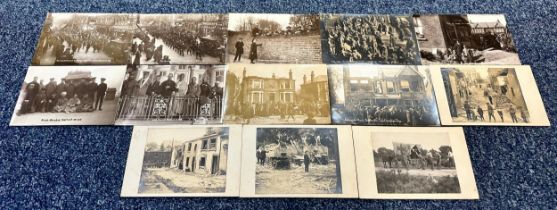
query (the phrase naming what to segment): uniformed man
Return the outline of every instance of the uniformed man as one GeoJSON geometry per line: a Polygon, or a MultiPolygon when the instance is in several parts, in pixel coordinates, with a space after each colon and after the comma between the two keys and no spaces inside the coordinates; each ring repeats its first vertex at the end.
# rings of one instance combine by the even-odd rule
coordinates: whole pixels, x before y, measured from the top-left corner
{"type": "Polygon", "coordinates": [[[96,90],[96,94],[97,96],[94,108],[96,110],[98,107],[98,110],[102,111],[102,107],[107,88],[107,84],[105,82],[106,79],[105,78],[101,78],[101,83],[97,86],[96,90]]]}

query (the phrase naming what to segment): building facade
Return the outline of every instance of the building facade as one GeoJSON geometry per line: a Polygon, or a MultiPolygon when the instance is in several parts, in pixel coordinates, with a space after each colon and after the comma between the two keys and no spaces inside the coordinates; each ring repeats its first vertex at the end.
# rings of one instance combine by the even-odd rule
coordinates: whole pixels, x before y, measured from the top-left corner
{"type": "Polygon", "coordinates": [[[246,75],[246,70],[244,69],[242,76],[242,102],[247,103],[255,104],[274,103],[282,102],[283,103],[296,103],[295,81],[292,76],[292,71],[290,70],[288,78],[281,77],[277,77],[273,74],[270,78],[267,77],[251,76],[246,75]]]}
{"type": "Polygon", "coordinates": [[[214,132],[209,132],[202,137],[186,141],[174,148],[171,156],[170,167],[175,167],[186,172],[190,172],[200,174],[226,174],[227,168],[227,157],[229,139],[228,132],[218,131],[214,132]]]}
{"type": "Polygon", "coordinates": [[[415,66],[406,66],[393,76],[386,76],[382,70],[377,78],[368,77],[350,77],[350,72],[345,66],[344,73],[344,83],[345,106],[350,109],[354,106],[368,106],[375,105],[379,106],[396,105],[407,107],[415,106],[426,102],[431,95],[427,90],[423,80],[425,76],[418,72],[415,66]]]}

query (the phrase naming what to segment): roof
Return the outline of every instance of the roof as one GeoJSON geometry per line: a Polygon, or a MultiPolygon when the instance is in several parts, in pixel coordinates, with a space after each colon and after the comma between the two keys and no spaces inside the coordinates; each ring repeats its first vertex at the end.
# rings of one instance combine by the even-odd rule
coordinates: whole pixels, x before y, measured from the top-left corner
{"type": "Polygon", "coordinates": [[[500,22],[498,21],[495,22],[488,22],[470,23],[470,24],[472,28],[490,28],[507,27],[500,22]]]}
{"type": "Polygon", "coordinates": [[[327,82],[328,80],[328,76],[326,75],[320,75],[315,77],[314,78],[314,82],[327,82]]]}

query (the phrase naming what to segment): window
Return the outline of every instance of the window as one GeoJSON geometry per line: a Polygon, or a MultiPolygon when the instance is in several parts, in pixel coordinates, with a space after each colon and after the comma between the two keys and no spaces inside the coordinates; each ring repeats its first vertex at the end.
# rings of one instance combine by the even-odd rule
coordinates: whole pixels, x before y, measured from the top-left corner
{"type": "Polygon", "coordinates": [[[292,93],[284,93],[284,102],[289,102],[287,103],[292,102],[293,102],[292,98],[290,97],[292,97],[292,93]]]}
{"type": "Polygon", "coordinates": [[[375,83],[375,87],[376,85],[375,92],[377,93],[381,93],[379,94],[383,93],[383,89],[380,81],[379,81],[375,83]]]}
{"type": "Polygon", "coordinates": [[[210,142],[209,149],[216,149],[216,141],[217,139],[216,138],[212,138],[211,140],[210,138],[210,142]]]}
{"type": "Polygon", "coordinates": [[[205,167],[206,158],[205,157],[201,157],[199,163],[199,167],[205,167]]]}
{"type": "Polygon", "coordinates": [[[394,83],[392,81],[388,81],[387,84],[387,92],[389,93],[393,93],[395,92],[394,83]]]}
{"type": "Polygon", "coordinates": [[[274,102],[275,100],[275,93],[269,93],[269,101],[274,102]]]}
{"type": "Polygon", "coordinates": [[[251,83],[253,84],[252,88],[257,89],[261,89],[262,87],[262,82],[258,80],[255,80],[251,83]]]}
{"type": "Polygon", "coordinates": [[[195,144],[194,147],[194,151],[197,151],[197,144],[195,144]]]}
{"type": "Polygon", "coordinates": [[[401,80],[400,83],[400,87],[402,88],[400,88],[402,92],[410,92],[410,85],[408,81],[406,80],[401,80]]]}
{"type": "Polygon", "coordinates": [[[252,95],[252,100],[251,102],[253,103],[257,103],[262,102],[262,93],[258,92],[253,92],[252,95]]]}
{"type": "Polygon", "coordinates": [[[208,144],[207,146],[207,140],[203,140],[202,143],[202,150],[208,149],[207,148],[208,144]]]}
{"type": "Polygon", "coordinates": [[[188,156],[186,159],[186,163],[185,167],[189,167],[189,162],[190,158],[188,156]]]}
{"type": "Polygon", "coordinates": [[[190,143],[188,143],[188,147],[187,151],[191,151],[191,147],[193,145],[190,143]]]}

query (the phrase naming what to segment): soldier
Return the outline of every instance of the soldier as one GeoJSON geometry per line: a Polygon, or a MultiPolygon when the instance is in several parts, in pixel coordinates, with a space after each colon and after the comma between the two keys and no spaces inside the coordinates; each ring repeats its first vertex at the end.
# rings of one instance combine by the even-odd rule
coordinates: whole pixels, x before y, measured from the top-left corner
{"type": "Polygon", "coordinates": [[[93,79],[90,79],[88,84],[87,85],[87,89],[85,94],[87,94],[89,98],[93,101],[95,100],[95,95],[97,91],[98,84],[95,82],[95,78],[91,78],[93,79]]]}
{"type": "Polygon", "coordinates": [[[310,159],[309,152],[306,150],[304,154],[304,160],[305,172],[309,172],[310,159]]]}
{"type": "Polygon", "coordinates": [[[169,74],[167,78],[167,80],[162,83],[161,84],[161,90],[160,94],[165,98],[170,98],[175,91],[177,91],[176,84],[172,79],[173,75],[171,74],[169,74]]]}
{"type": "Polygon", "coordinates": [[[244,52],[244,44],[243,39],[241,36],[238,41],[235,43],[236,53],[234,58],[234,62],[239,61],[237,62],[241,62],[241,57],[244,52]]]}
{"type": "Polygon", "coordinates": [[[105,82],[106,79],[105,78],[101,78],[101,83],[97,86],[96,90],[96,94],[97,96],[94,108],[95,111],[98,108],[99,111],[102,111],[102,107],[107,88],[107,84],[105,82]]]}
{"type": "Polygon", "coordinates": [[[56,93],[57,85],[57,83],[56,83],[54,78],[50,78],[50,82],[45,86],[46,95],[49,96],[50,96],[55,93],[56,93]]]}

